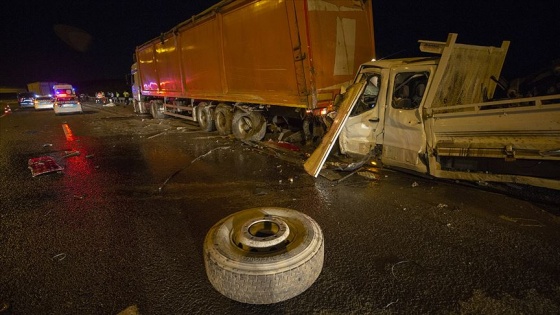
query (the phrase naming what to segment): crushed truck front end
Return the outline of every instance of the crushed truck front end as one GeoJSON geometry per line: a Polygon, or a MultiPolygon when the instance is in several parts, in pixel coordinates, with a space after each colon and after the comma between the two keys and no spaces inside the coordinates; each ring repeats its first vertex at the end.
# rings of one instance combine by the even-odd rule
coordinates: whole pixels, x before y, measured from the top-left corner
{"type": "Polygon", "coordinates": [[[421,48],[441,55],[433,58],[415,58],[384,60],[364,64],[357,76],[354,85],[367,85],[362,91],[346,97],[339,110],[333,125],[335,130],[329,130],[318,149],[311,156],[305,166],[310,174],[317,176],[332,147],[324,145],[338,141],[341,154],[357,159],[377,158],[386,166],[429,175],[440,178],[485,182],[499,182],[516,183],[560,190],[560,95],[487,101],[493,94],[496,84],[492,77],[499,77],[509,43],[504,41],[501,47],[489,47],[460,44],[456,43],[457,34],[450,34],[446,42],[421,41],[421,48]],[[367,102],[368,88],[374,81],[377,92],[374,103],[367,102]]]}

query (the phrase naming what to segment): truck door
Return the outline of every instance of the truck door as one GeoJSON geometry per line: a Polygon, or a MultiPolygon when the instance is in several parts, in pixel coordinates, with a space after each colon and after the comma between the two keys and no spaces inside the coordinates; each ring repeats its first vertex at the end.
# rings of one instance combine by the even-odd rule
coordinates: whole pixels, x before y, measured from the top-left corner
{"type": "Polygon", "coordinates": [[[351,86],[344,95],[336,116],[331,126],[327,132],[323,137],[320,144],[306,161],[304,164],[304,168],[308,174],[317,177],[319,174],[329,154],[342,130],[342,128],[345,124],[349,116],[356,104],[359,97],[363,93],[366,86],[366,81],[361,81],[351,86]]]}
{"type": "Polygon", "coordinates": [[[412,71],[409,69],[403,71],[394,73],[392,77],[390,89],[391,93],[388,98],[388,105],[386,110],[384,126],[382,160],[384,164],[408,169],[423,173],[427,172],[427,167],[424,159],[426,150],[426,137],[421,113],[425,91],[427,87],[429,76],[429,71],[412,71]]]}
{"type": "Polygon", "coordinates": [[[339,139],[340,153],[364,156],[370,153],[373,148],[379,142],[375,140],[381,135],[382,128],[377,128],[383,125],[380,121],[385,103],[386,95],[386,85],[389,80],[382,81],[383,77],[378,69],[368,69],[363,71],[357,81],[360,82],[366,82],[366,86],[364,91],[357,101],[342,129],[339,139]]]}

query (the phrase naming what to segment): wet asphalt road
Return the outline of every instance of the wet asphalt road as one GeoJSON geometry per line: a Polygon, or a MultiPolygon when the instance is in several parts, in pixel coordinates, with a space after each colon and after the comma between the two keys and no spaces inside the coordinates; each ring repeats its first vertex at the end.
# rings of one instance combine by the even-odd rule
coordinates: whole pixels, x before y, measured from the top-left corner
{"type": "Polygon", "coordinates": [[[353,175],[338,183],[322,177],[315,179],[307,175],[298,162],[304,158],[295,153],[286,158],[266,146],[255,147],[219,135],[199,132],[195,126],[179,119],[156,120],[136,115],[128,108],[86,104],[84,114],[57,116],[51,111],[16,110],[0,119],[0,300],[10,302],[12,314],[116,314],[128,308],[130,314],[435,314],[560,314],[560,223],[557,204],[542,204],[463,185],[432,180],[388,170],[353,175]],[[271,305],[249,305],[230,300],[214,290],[206,277],[202,253],[204,237],[211,226],[225,216],[244,209],[259,206],[275,206],[295,209],[309,215],[321,226],[325,239],[325,259],[321,276],[306,292],[289,300],[271,305]],[[32,177],[27,165],[29,158],[51,156],[65,169],[61,172],[32,177]],[[80,155],[67,156],[74,151],[80,155]]]}

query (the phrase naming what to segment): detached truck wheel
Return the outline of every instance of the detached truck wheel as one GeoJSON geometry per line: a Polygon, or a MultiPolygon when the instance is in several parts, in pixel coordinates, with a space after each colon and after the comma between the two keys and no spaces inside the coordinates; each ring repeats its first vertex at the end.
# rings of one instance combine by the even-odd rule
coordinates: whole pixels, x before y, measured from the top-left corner
{"type": "Polygon", "coordinates": [[[319,225],[307,215],[291,209],[274,207],[260,207],[245,210],[235,213],[221,220],[212,227],[207,234],[204,243],[204,257],[206,272],[210,282],[217,291],[229,298],[243,303],[256,304],[268,304],[280,302],[299,295],[311,286],[317,279],[322,269],[324,257],[324,239],[319,225]]]}

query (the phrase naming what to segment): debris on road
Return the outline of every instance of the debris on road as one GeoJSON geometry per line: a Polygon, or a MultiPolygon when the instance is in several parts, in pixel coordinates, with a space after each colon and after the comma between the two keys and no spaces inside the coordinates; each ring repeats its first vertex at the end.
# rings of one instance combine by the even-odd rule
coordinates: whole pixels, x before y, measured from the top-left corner
{"type": "MultiPolygon", "coordinates": [[[[228,149],[231,147],[227,146],[223,146],[221,147],[217,147],[211,150],[204,154],[199,156],[191,161],[190,165],[191,164],[200,159],[208,155],[214,151],[220,149],[228,149]]],[[[170,175],[163,183],[158,189],[159,192],[161,192],[163,188],[167,183],[167,182],[175,176],[180,172],[186,168],[187,167],[182,167],[184,168],[179,169],[170,175]]]]}
{"type": "Polygon", "coordinates": [[[50,143],[45,143],[47,144],[43,144],[43,147],[50,147],[54,146],[50,143]]]}
{"type": "Polygon", "coordinates": [[[503,215],[500,215],[499,218],[510,222],[517,223],[521,226],[532,227],[544,227],[544,225],[537,220],[533,219],[521,218],[515,218],[503,215]]]}
{"type": "Polygon", "coordinates": [[[396,301],[393,301],[387,304],[384,308],[385,309],[386,309],[393,304],[397,303],[399,300],[398,298],[396,301]]]}
{"type": "Polygon", "coordinates": [[[60,253],[52,257],[52,260],[61,261],[66,258],[66,253],[60,253]]]}
{"type": "Polygon", "coordinates": [[[274,146],[284,149],[296,152],[298,152],[302,150],[297,146],[289,142],[282,141],[278,141],[268,140],[268,143],[274,146]]]}
{"type": "Polygon", "coordinates": [[[361,168],[359,168],[346,175],[338,180],[337,179],[337,183],[339,183],[345,180],[353,175],[358,172],[361,168]]]}
{"type": "Polygon", "coordinates": [[[32,158],[28,160],[28,167],[31,171],[33,177],[43,174],[60,171],[64,169],[64,168],[57,164],[53,158],[49,156],[42,156],[44,157],[32,158]]]}
{"type": "Polygon", "coordinates": [[[166,133],[166,131],[162,132],[161,132],[157,134],[147,137],[147,139],[151,139],[162,135],[166,133]]]}
{"type": "Polygon", "coordinates": [[[184,169],[185,169],[185,167],[177,170],[168,177],[162,184],[158,189],[159,192],[162,192],[163,187],[167,184],[168,181],[184,169]]]}
{"type": "Polygon", "coordinates": [[[80,152],[78,151],[65,151],[65,155],[62,157],[65,158],[76,156],[79,156],[80,154],[80,152]]]}
{"type": "Polygon", "coordinates": [[[373,180],[380,180],[379,175],[378,175],[370,170],[369,168],[366,168],[362,170],[357,172],[357,174],[368,179],[373,180]]]}
{"type": "Polygon", "coordinates": [[[227,146],[220,146],[222,147],[217,147],[211,150],[204,154],[199,156],[193,160],[192,159],[191,164],[200,159],[208,155],[214,151],[216,150],[223,149],[228,149],[231,147],[227,146]]]}
{"type": "Polygon", "coordinates": [[[414,188],[414,187],[418,187],[420,185],[416,182],[413,182],[411,186],[414,188]]]}

